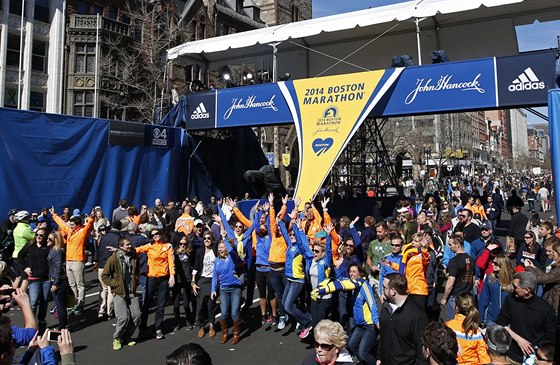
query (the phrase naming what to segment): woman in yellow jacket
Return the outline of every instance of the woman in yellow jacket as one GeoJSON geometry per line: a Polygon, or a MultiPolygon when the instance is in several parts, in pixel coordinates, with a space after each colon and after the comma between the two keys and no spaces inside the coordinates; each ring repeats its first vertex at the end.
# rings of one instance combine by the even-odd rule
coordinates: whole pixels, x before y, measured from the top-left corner
{"type": "Polygon", "coordinates": [[[479,330],[480,316],[475,304],[474,298],[470,293],[461,294],[456,297],[455,315],[454,319],[444,323],[455,332],[459,348],[457,356],[457,361],[459,365],[470,365],[487,364],[491,363],[491,359],[487,351],[487,346],[481,333],[479,330]]]}

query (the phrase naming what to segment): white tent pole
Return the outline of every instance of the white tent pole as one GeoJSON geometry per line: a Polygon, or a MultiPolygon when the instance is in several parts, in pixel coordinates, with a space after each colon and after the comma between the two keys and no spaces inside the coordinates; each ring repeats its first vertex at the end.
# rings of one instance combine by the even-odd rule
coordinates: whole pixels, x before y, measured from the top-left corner
{"type": "Polygon", "coordinates": [[[420,34],[419,22],[424,19],[415,18],[416,30],[417,45],[418,59],[418,65],[422,65],[421,53],[420,34]]]}
{"type": "Polygon", "coordinates": [[[272,71],[273,73],[272,78],[272,82],[276,82],[278,81],[277,74],[277,45],[281,43],[279,42],[275,42],[270,44],[272,46],[273,50],[273,60],[272,71]]]}

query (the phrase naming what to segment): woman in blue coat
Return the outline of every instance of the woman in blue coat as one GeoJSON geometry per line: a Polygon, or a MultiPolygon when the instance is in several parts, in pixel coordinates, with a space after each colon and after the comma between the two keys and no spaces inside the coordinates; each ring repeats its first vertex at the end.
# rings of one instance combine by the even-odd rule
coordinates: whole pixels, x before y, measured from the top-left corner
{"type": "Polygon", "coordinates": [[[478,307],[481,317],[481,323],[485,323],[487,326],[490,325],[495,324],[506,296],[513,291],[513,275],[514,271],[510,261],[505,255],[497,255],[493,261],[494,272],[486,276],[483,285],[482,291],[480,295],[478,307]]]}

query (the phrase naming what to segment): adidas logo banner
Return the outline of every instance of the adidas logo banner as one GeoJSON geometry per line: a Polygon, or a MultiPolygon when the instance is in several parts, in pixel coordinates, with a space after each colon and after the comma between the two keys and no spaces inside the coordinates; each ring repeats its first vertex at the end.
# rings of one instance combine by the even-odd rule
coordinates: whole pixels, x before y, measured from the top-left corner
{"type": "Polygon", "coordinates": [[[521,55],[508,57],[500,57],[496,58],[496,66],[498,90],[498,105],[503,106],[545,105],[547,100],[547,94],[549,89],[554,87],[554,68],[555,52],[540,52],[538,53],[529,53],[521,55]]]}
{"type": "Polygon", "coordinates": [[[208,129],[215,128],[216,124],[216,114],[215,110],[216,98],[216,92],[208,92],[206,93],[191,93],[187,94],[187,106],[184,114],[182,118],[184,120],[187,129],[208,129]]]}

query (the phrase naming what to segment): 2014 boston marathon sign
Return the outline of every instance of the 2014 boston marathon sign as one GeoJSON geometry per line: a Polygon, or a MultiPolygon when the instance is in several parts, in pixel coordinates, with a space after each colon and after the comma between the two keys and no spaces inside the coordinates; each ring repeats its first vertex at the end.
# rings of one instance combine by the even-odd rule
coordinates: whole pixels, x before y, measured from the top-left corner
{"type": "Polygon", "coordinates": [[[325,77],[281,82],[278,83],[294,120],[298,138],[300,159],[299,164],[299,172],[294,196],[300,196],[305,201],[312,198],[320,188],[332,167],[347,144],[376,104],[392,85],[403,70],[402,68],[391,69],[325,77]]]}

